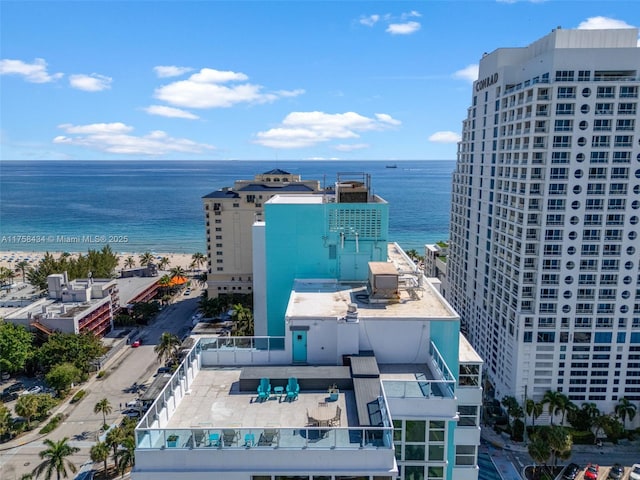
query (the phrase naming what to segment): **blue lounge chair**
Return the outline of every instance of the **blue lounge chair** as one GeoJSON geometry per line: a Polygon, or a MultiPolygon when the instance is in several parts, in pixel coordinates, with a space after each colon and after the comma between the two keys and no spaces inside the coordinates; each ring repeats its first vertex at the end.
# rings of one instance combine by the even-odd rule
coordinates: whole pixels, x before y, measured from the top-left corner
{"type": "Polygon", "coordinates": [[[258,400],[262,401],[265,400],[269,399],[269,398],[271,394],[271,386],[270,382],[268,378],[261,378],[260,383],[257,390],[258,396],[258,400]]]}
{"type": "Polygon", "coordinates": [[[287,384],[286,388],[287,400],[290,401],[297,399],[300,389],[299,385],[297,381],[297,378],[294,377],[290,377],[287,384]]]}

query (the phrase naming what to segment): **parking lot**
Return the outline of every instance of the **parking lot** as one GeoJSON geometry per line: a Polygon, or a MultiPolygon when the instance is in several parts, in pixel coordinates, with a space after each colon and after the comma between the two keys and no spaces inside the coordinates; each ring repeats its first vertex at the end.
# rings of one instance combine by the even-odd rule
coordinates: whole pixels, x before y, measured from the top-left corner
{"type": "MultiPolygon", "coordinates": [[[[598,465],[598,472],[596,480],[607,480],[609,476],[612,466],[602,466],[595,463],[592,465],[598,465]]],[[[575,477],[575,480],[593,480],[588,476],[584,476],[587,469],[587,465],[580,465],[580,470],[575,477]]],[[[624,472],[622,476],[616,480],[630,480],[631,466],[624,466],[624,472]]],[[[563,471],[561,478],[565,479],[563,471]]],[[[640,458],[640,452],[639,455],[640,458]]]]}

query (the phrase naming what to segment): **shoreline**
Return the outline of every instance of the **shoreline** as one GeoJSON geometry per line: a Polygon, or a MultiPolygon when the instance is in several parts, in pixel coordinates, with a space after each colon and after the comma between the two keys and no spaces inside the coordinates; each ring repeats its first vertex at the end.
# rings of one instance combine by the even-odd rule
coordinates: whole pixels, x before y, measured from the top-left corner
{"type": "MultiPolygon", "coordinates": [[[[21,277],[21,271],[17,268],[17,264],[24,260],[28,262],[28,268],[32,268],[36,266],[47,252],[38,251],[16,250],[0,250],[0,267],[8,268],[16,273],[16,278],[21,277]]],[[[188,271],[192,261],[192,254],[188,253],[162,252],[152,252],[156,265],[164,256],[170,260],[167,269],[179,266],[188,271]]],[[[125,262],[129,257],[133,257],[136,267],[139,267],[139,260],[142,253],[134,252],[114,252],[118,260],[117,270],[121,270],[125,268],[125,262]]],[[[64,253],[69,253],[71,257],[76,257],[81,254],[86,256],[87,252],[75,252],[49,251],[57,260],[64,253]]],[[[203,269],[204,265],[198,268],[203,269]]]]}

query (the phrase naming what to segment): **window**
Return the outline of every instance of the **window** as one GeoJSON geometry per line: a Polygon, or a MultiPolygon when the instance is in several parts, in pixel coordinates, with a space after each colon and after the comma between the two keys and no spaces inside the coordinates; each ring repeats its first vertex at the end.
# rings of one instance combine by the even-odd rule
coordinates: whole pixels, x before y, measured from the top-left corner
{"type": "Polygon", "coordinates": [[[556,106],[556,115],[573,115],[575,112],[575,104],[571,103],[558,103],[556,106]]]}
{"type": "Polygon", "coordinates": [[[595,121],[594,119],[593,130],[596,131],[610,131],[611,129],[611,120],[609,119],[596,119],[595,121]]]}
{"type": "Polygon", "coordinates": [[[627,184],[625,183],[611,183],[609,186],[609,194],[614,195],[626,195],[627,191],[627,184]]]}
{"type": "Polygon", "coordinates": [[[630,163],[631,157],[631,152],[613,152],[613,163],[630,163]]]}
{"type": "Polygon", "coordinates": [[[566,195],[567,191],[567,186],[568,185],[564,184],[551,183],[549,186],[549,194],[552,195],[566,195]]]}
{"type": "Polygon", "coordinates": [[[611,178],[614,179],[628,179],[629,173],[629,169],[625,167],[615,167],[611,169],[611,178]]]}
{"type": "Polygon", "coordinates": [[[556,71],[555,74],[555,81],[560,82],[570,82],[574,81],[574,71],[568,71],[562,70],[560,71],[556,71]]]}
{"type": "Polygon", "coordinates": [[[633,119],[618,119],[616,122],[616,130],[619,131],[633,131],[635,127],[635,120],[633,119]]]}
{"type": "Polygon", "coordinates": [[[555,122],[554,131],[572,131],[573,124],[573,120],[556,120],[555,122]]]}
{"type": "Polygon", "coordinates": [[[599,102],[601,103],[596,103],[595,108],[595,114],[598,115],[612,115],[614,111],[614,104],[612,103],[605,103],[599,102]]]}
{"type": "Polygon", "coordinates": [[[579,70],[578,73],[578,81],[590,81],[591,73],[591,71],[589,70],[579,70]]]}
{"type": "Polygon", "coordinates": [[[620,98],[637,98],[638,96],[638,87],[636,86],[621,86],[620,89],[620,95],[619,93],[620,98]]]}
{"type": "Polygon", "coordinates": [[[594,168],[589,168],[589,179],[606,179],[607,177],[607,168],[599,167],[592,167],[594,168]]]}
{"type": "Polygon", "coordinates": [[[586,226],[601,225],[602,221],[602,215],[598,214],[586,214],[584,217],[584,225],[586,226]]]}
{"type": "Polygon", "coordinates": [[[474,426],[474,427],[479,425],[478,406],[472,405],[459,405],[459,417],[458,426],[474,426]]]}
{"type": "Polygon", "coordinates": [[[600,230],[598,229],[585,229],[583,232],[583,240],[586,241],[599,241],[600,239],[600,230]]]}
{"type": "Polygon", "coordinates": [[[554,136],[553,139],[553,147],[556,148],[567,148],[571,147],[571,136],[554,136]]]}
{"type": "Polygon", "coordinates": [[[597,98],[614,98],[615,96],[615,87],[613,86],[601,86],[597,88],[597,92],[596,94],[597,98]]]}
{"type": "Polygon", "coordinates": [[[609,225],[624,225],[624,215],[620,214],[608,214],[606,220],[606,224],[609,225]]]}
{"type": "Polygon", "coordinates": [[[592,147],[610,147],[610,136],[606,135],[594,135],[592,138],[592,147]]]}
{"type": "Polygon", "coordinates": [[[635,115],[637,110],[637,104],[635,103],[620,103],[618,106],[618,114],[621,115],[635,115]]]}
{"type": "Polygon", "coordinates": [[[603,151],[592,151],[590,155],[590,163],[607,163],[608,161],[609,156],[609,152],[603,151]]]}
{"type": "Polygon", "coordinates": [[[632,146],[633,136],[629,135],[616,135],[614,139],[614,147],[630,147],[632,146]]]}
{"type": "Polygon", "coordinates": [[[587,198],[585,206],[586,210],[601,210],[604,208],[604,204],[603,199],[587,198]]]}
{"type": "Polygon", "coordinates": [[[603,183],[589,183],[587,186],[587,194],[590,195],[604,195],[605,191],[605,184],[603,183]]]}
{"type": "Polygon", "coordinates": [[[476,445],[456,445],[456,453],[455,466],[474,466],[476,463],[476,445]]]}
{"type": "Polygon", "coordinates": [[[576,90],[575,87],[558,87],[557,96],[557,98],[575,98],[576,94],[576,90]]]}
{"type": "Polygon", "coordinates": [[[611,210],[624,210],[626,203],[625,199],[615,198],[617,199],[609,199],[608,204],[608,209],[611,210]]]}
{"type": "Polygon", "coordinates": [[[569,162],[569,152],[552,152],[551,163],[554,164],[568,164],[569,162]]]}
{"type": "Polygon", "coordinates": [[[599,245],[595,244],[585,244],[581,246],[581,255],[584,256],[597,256],[599,253],[599,245]]]}
{"type": "Polygon", "coordinates": [[[566,201],[563,199],[549,199],[547,203],[548,203],[547,206],[548,210],[564,210],[566,201]]]}

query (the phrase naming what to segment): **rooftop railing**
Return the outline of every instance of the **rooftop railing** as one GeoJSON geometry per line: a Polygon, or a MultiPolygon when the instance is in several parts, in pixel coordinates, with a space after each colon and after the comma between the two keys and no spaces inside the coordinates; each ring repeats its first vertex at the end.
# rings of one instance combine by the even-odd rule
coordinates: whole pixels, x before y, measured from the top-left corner
{"type": "Polygon", "coordinates": [[[297,449],[334,449],[393,448],[393,429],[389,427],[313,427],[291,428],[216,428],[208,426],[185,429],[152,429],[140,428],[136,430],[136,448],[144,450],[171,449],[171,448],[186,449],[220,450],[257,448],[258,449],[274,449],[278,448],[297,449]]]}

